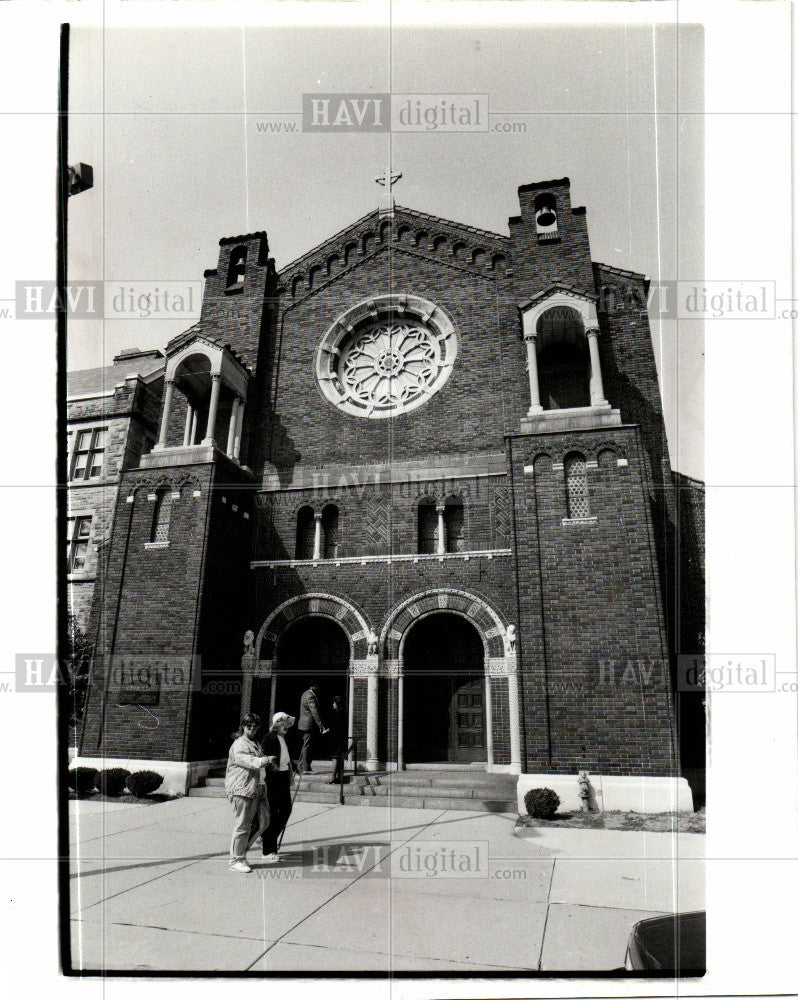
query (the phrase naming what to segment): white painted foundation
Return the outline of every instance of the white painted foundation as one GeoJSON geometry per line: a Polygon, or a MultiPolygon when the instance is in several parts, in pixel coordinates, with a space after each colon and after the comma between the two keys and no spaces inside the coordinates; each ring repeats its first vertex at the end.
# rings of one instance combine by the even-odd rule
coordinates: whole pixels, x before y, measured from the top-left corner
{"type": "MultiPolygon", "coordinates": [[[[590,773],[591,803],[597,811],[633,811],[641,813],[680,812],[693,812],[692,790],[684,777],[619,776],[597,775],[590,773]]],[[[517,802],[520,815],[527,815],[523,797],[529,789],[543,787],[552,789],[560,797],[560,809],[565,812],[578,811],[582,808],[577,775],[523,774],[519,775],[517,787],[517,802]]]]}

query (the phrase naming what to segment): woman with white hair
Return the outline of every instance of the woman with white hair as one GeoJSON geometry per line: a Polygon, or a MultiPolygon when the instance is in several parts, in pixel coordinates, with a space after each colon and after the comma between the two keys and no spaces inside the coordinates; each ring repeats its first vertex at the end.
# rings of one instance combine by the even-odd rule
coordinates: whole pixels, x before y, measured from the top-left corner
{"type": "Polygon", "coordinates": [[[271,728],[262,741],[264,753],[275,760],[266,770],[266,793],[269,811],[269,823],[262,835],[264,861],[268,863],[275,863],[279,861],[278,847],[292,810],[292,800],[291,789],[294,772],[294,767],[285,738],[288,731],[295,723],[295,718],[283,712],[278,712],[273,716],[271,728]]]}

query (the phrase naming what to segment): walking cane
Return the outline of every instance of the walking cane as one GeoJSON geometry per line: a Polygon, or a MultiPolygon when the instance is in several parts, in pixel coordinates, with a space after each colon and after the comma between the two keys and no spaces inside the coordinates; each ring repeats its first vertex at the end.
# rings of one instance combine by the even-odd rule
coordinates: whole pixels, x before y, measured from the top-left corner
{"type": "MultiPolygon", "coordinates": [[[[299,788],[301,781],[301,773],[296,778],[294,790],[291,799],[291,811],[293,811],[293,807],[299,788]]],[[[287,825],[287,823],[281,833],[277,845],[277,850],[279,853],[287,825]]]]}

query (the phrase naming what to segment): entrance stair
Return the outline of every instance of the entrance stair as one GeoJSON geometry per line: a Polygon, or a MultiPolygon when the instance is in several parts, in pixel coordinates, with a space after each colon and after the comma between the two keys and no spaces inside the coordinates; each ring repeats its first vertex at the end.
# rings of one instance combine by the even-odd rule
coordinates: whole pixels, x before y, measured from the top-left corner
{"type": "MultiPolygon", "coordinates": [[[[355,775],[347,774],[344,786],[344,804],[374,806],[425,808],[440,810],[466,810],[484,812],[517,812],[516,789],[516,775],[490,773],[470,767],[458,769],[412,769],[396,772],[360,772],[355,775]]],[[[318,771],[303,775],[296,796],[296,801],[336,804],[340,802],[340,786],[328,784],[332,774],[331,764],[327,770],[322,762],[317,762],[318,771]]],[[[224,797],[224,767],[212,769],[203,784],[190,790],[189,795],[197,797],[224,797]]]]}

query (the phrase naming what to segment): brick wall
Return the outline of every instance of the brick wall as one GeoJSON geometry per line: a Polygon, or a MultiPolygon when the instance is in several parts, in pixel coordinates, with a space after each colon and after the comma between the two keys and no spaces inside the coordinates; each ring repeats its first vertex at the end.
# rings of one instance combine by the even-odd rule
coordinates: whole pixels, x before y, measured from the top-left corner
{"type": "Polygon", "coordinates": [[[669,774],[678,766],[673,734],[670,667],[652,538],[646,472],[639,431],[635,428],[614,428],[590,432],[520,436],[512,439],[512,468],[519,578],[526,583],[519,592],[519,641],[523,670],[522,693],[526,718],[527,769],[571,772],[584,768],[603,773],[669,774]],[[591,521],[563,524],[568,515],[562,461],[570,451],[580,451],[594,466],[587,469],[591,521]]]}

